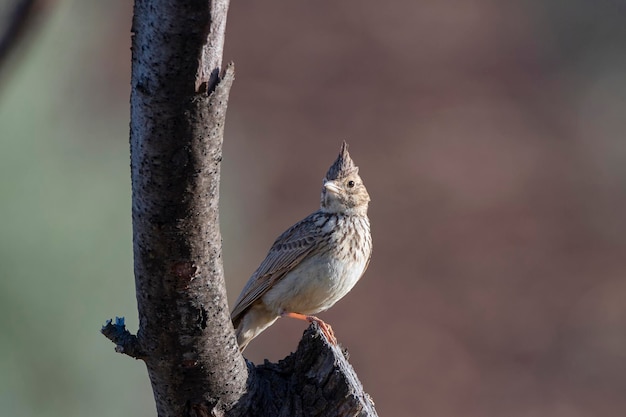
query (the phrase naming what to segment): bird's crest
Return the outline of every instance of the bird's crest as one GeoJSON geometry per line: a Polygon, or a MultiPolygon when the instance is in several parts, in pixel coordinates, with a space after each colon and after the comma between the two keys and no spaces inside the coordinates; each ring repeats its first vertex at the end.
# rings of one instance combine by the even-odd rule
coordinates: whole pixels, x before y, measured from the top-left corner
{"type": "Polygon", "coordinates": [[[358,173],[358,167],[356,167],[350,156],[348,152],[348,147],[347,142],[343,141],[340,152],[335,162],[331,166],[328,171],[326,175],[326,180],[332,181],[340,178],[344,178],[350,175],[358,173]]]}

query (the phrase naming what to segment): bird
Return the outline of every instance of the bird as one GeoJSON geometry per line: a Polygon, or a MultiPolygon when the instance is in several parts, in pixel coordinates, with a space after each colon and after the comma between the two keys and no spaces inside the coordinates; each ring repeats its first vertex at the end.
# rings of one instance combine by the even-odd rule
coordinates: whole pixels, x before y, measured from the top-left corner
{"type": "Polygon", "coordinates": [[[332,327],[314,315],[328,309],[347,294],[361,278],[369,265],[372,253],[372,241],[367,213],[370,197],[355,165],[348,152],[348,146],[344,140],[338,156],[323,178],[320,208],[289,228],[276,239],[264,260],[249,279],[235,303],[231,315],[239,348],[242,353],[248,343],[280,318],[288,317],[317,323],[330,344],[337,345],[332,327]]]}

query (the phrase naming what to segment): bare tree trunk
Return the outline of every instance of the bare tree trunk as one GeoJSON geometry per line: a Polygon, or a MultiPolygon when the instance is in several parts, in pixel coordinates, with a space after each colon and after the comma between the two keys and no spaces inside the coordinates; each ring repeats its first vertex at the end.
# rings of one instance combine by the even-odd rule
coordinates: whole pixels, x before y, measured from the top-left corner
{"type": "Polygon", "coordinates": [[[340,350],[330,346],[315,327],[308,330],[297,352],[278,364],[268,364],[257,367],[246,363],[239,351],[230,319],[224,283],[218,213],[220,168],[224,124],[229,92],[235,74],[232,64],[222,70],[222,56],[228,0],[198,1],[136,0],[133,20],[131,118],[130,140],[131,148],[132,206],[135,278],[139,315],[139,330],[136,337],[127,331],[122,320],[107,323],[102,332],[117,345],[116,350],[146,362],[159,416],[287,416],[376,415],[372,404],[340,350]]]}
{"type": "Polygon", "coordinates": [[[133,197],[132,205],[135,277],[139,316],[136,355],[145,361],[154,393],[159,416],[183,416],[194,410],[199,415],[214,409],[228,409],[246,390],[247,368],[234,339],[224,284],[218,214],[219,186],[223,131],[229,90],[234,77],[232,65],[220,74],[228,0],[194,1],[136,0],[133,23],[131,95],[131,170],[133,197]]]}

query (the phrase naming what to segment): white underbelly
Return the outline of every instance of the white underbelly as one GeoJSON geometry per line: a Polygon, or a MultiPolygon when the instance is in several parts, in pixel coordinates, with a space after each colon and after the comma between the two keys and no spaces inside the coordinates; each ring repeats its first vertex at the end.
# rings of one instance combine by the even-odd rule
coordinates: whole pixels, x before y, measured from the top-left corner
{"type": "Polygon", "coordinates": [[[278,314],[282,312],[295,312],[303,314],[315,314],[328,309],[351,290],[362,275],[367,264],[367,258],[345,261],[332,257],[320,258],[313,257],[304,261],[273,286],[263,297],[263,302],[269,307],[276,310],[278,314]]]}

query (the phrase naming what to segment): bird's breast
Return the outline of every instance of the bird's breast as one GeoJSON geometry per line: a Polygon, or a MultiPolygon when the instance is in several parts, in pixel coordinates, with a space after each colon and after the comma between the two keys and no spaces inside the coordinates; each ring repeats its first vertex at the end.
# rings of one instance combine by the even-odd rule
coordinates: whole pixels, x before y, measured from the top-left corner
{"type": "Polygon", "coordinates": [[[311,253],[292,270],[280,279],[263,297],[264,303],[278,312],[287,311],[305,314],[314,314],[328,309],[351,290],[363,274],[368,264],[371,253],[371,240],[367,218],[363,220],[356,220],[357,224],[348,224],[348,220],[337,216],[327,221],[322,227],[327,230],[325,246],[315,247],[311,253]]]}

